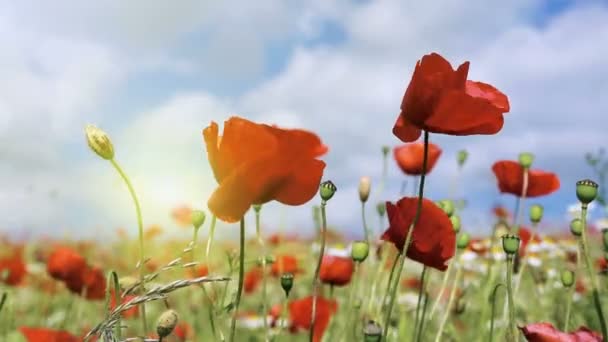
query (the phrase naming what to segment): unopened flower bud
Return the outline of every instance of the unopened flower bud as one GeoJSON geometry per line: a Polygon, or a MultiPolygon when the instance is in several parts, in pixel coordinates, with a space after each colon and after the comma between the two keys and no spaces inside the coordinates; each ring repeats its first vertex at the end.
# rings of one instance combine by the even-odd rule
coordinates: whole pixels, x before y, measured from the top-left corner
{"type": "Polygon", "coordinates": [[[532,205],[529,209],[529,213],[530,221],[534,223],[538,223],[542,220],[544,209],[542,205],[536,204],[532,205]]]}
{"type": "Polygon", "coordinates": [[[253,204],[252,207],[253,208],[255,213],[259,213],[261,211],[262,205],[263,204],[253,204]]]}
{"type": "Polygon", "coordinates": [[[383,147],[382,145],[382,150],[383,156],[385,156],[386,157],[390,151],[390,147],[385,145],[383,147]]]}
{"type": "Polygon", "coordinates": [[[204,223],[206,218],[206,216],[204,212],[199,210],[193,210],[191,214],[191,222],[195,229],[199,229],[204,223]]]}
{"type": "Polygon", "coordinates": [[[569,287],[573,285],[575,280],[575,273],[569,270],[564,270],[561,274],[561,281],[564,287],[569,287]]]}
{"type": "Polygon", "coordinates": [[[449,217],[449,218],[452,224],[454,232],[457,234],[460,232],[461,228],[461,221],[459,216],[457,215],[453,215],[449,217]]]}
{"type": "Polygon", "coordinates": [[[326,202],[330,200],[334,195],[337,190],[336,186],[330,181],[325,181],[320,184],[320,195],[323,201],[326,202]]]}
{"type": "Polygon", "coordinates": [[[460,150],[459,152],[458,150],[457,158],[458,166],[461,167],[463,166],[468,158],[468,152],[465,150],[460,150]]]}
{"type": "Polygon", "coordinates": [[[285,291],[286,297],[288,297],[291,290],[293,286],[294,279],[294,275],[291,273],[285,273],[281,275],[280,281],[282,289],[285,291]]]}
{"type": "Polygon", "coordinates": [[[381,217],[382,217],[385,215],[386,211],[386,203],[382,201],[378,203],[376,207],[378,215],[381,217]]]}
{"type": "Polygon", "coordinates": [[[529,169],[531,166],[534,160],[534,156],[532,153],[524,152],[525,153],[520,153],[518,159],[521,166],[525,169],[529,169]]]}
{"type": "Polygon", "coordinates": [[[176,326],[178,322],[178,313],[174,310],[170,309],[162,313],[159,317],[157,323],[157,332],[159,337],[163,338],[169,335],[173,331],[176,326]]]}
{"type": "Polygon", "coordinates": [[[378,342],[381,340],[382,334],[382,329],[380,325],[374,321],[370,320],[364,327],[363,329],[364,339],[365,342],[378,342]]]}
{"type": "Polygon", "coordinates": [[[579,201],[585,205],[590,203],[594,201],[598,194],[598,184],[592,180],[587,179],[576,182],[576,194],[579,201]]]}
{"type": "Polygon", "coordinates": [[[367,257],[369,253],[369,244],[365,241],[356,241],[352,243],[351,250],[351,255],[353,260],[357,262],[363,262],[367,257]]]}
{"type": "Polygon", "coordinates": [[[460,234],[459,234],[457,238],[457,248],[459,249],[463,249],[467,247],[469,243],[470,239],[470,237],[468,233],[464,232],[460,234]]]}
{"type": "Polygon", "coordinates": [[[454,213],[455,205],[454,207],[454,202],[451,200],[442,200],[437,202],[438,206],[449,216],[452,216],[454,213]]]}
{"type": "Polygon", "coordinates": [[[88,124],[85,128],[85,133],[88,145],[97,155],[104,159],[109,160],[114,159],[114,150],[113,145],[110,139],[106,133],[100,129],[93,125],[88,124]]]}
{"type": "Polygon", "coordinates": [[[576,236],[580,236],[582,235],[583,227],[582,220],[579,218],[574,218],[570,223],[570,230],[572,234],[576,236]]]}
{"type": "Polygon", "coordinates": [[[371,180],[369,177],[365,176],[360,178],[359,187],[358,186],[359,197],[361,202],[364,203],[368,200],[370,194],[371,188],[371,180]]]}
{"type": "Polygon", "coordinates": [[[502,240],[503,248],[504,252],[508,255],[513,255],[517,253],[519,249],[520,242],[520,238],[519,237],[515,235],[511,235],[507,234],[502,236],[502,240]]]}

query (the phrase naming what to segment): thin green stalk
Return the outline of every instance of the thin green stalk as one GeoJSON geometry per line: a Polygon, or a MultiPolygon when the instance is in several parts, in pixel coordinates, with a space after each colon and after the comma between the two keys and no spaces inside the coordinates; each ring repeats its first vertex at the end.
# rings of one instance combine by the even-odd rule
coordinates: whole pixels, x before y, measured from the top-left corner
{"type": "Polygon", "coordinates": [[[313,279],[312,288],[313,292],[312,311],[311,322],[309,332],[309,341],[313,342],[314,331],[314,327],[316,319],[316,305],[318,293],[319,279],[319,275],[322,262],[324,256],[326,240],[327,223],[326,220],[326,201],[323,200],[321,203],[321,214],[322,218],[321,235],[321,241],[320,252],[313,279]]]}
{"type": "Polygon", "coordinates": [[[348,323],[352,321],[352,315],[356,314],[352,309],[353,302],[355,301],[356,291],[357,286],[359,281],[358,280],[358,271],[360,266],[360,262],[356,262],[355,267],[353,273],[353,281],[351,284],[349,291],[346,315],[345,314],[346,321],[344,325],[344,328],[341,335],[348,341],[349,334],[348,323]]]}
{"type": "Polygon", "coordinates": [[[217,335],[214,317],[214,306],[210,296],[209,295],[204,285],[205,284],[201,284],[201,288],[205,297],[206,298],[208,303],[207,308],[210,325],[214,339],[217,340],[217,335]]]}
{"type": "Polygon", "coordinates": [[[367,223],[366,224],[365,207],[365,203],[367,202],[361,202],[362,224],[363,222],[364,233],[365,239],[369,246],[371,246],[371,238],[367,223]]]}
{"type": "Polygon", "coordinates": [[[285,325],[287,315],[288,307],[289,293],[286,293],[286,295],[282,305],[282,310],[279,321],[280,326],[279,327],[279,331],[277,335],[277,336],[281,336],[286,325],[286,323],[285,325]]]}
{"type": "Polygon", "coordinates": [[[516,279],[515,292],[516,295],[518,291],[523,277],[524,272],[526,269],[527,264],[526,260],[527,256],[527,249],[531,242],[533,242],[536,236],[536,232],[538,223],[534,222],[532,226],[532,233],[528,244],[522,249],[521,266],[516,279]]]}
{"type": "Polygon", "coordinates": [[[423,264],[423,269],[421,273],[420,280],[421,278],[418,294],[418,299],[416,308],[415,321],[412,340],[414,340],[415,342],[418,332],[418,327],[420,320],[420,313],[422,298],[426,289],[426,284],[427,266],[423,264]]]}
{"type": "MultiPolygon", "coordinates": [[[[491,294],[491,304],[492,302],[491,309],[491,318],[490,325],[489,338],[489,342],[493,341],[494,322],[495,312],[496,294],[500,286],[505,286],[504,284],[500,283],[494,287],[494,288],[491,294]]],[[[483,319],[482,322],[486,322],[483,319]]]]}
{"type": "Polygon", "coordinates": [[[523,206],[525,201],[528,188],[529,178],[529,173],[527,168],[524,168],[523,174],[522,191],[522,196],[517,197],[516,203],[513,220],[513,225],[510,230],[513,234],[517,234],[519,230],[519,223],[521,219],[521,215],[522,211],[521,209],[523,206]]]}
{"type": "MultiPolygon", "coordinates": [[[[451,290],[447,306],[446,308],[435,339],[435,342],[440,342],[443,334],[443,331],[447,322],[455,297],[456,292],[458,285],[462,272],[463,267],[459,262],[456,266],[456,273],[452,289],[451,290]]],[[[455,260],[458,260],[460,256],[459,252],[455,260]]]]}
{"type": "Polygon", "coordinates": [[[209,255],[214,237],[215,230],[217,218],[216,215],[212,215],[209,234],[208,236],[206,248],[205,261],[207,265],[208,268],[210,274],[211,272],[209,260],[209,255]]]}
{"type": "Polygon", "coordinates": [[[588,248],[589,248],[587,234],[586,220],[587,216],[587,204],[582,204],[581,208],[582,234],[580,239],[581,247],[581,251],[584,257],[589,278],[591,282],[595,309],[596,309],[600,324],[604,341],[608,341],[608,331],[603,313],[599,290],[598,282],[596,277],[588,248]]]}
{"type": "Polygon", "coordinates": [[[394,274],[400,259],[400,253],[398,253],[395,257],[395,258],[392,264],[391,271],[390,271],[386,289],[382,300],[379,304],[378,308],[377,309],[376,315],[378,315],[381,310],[382,312],[382,310],[387,302],[389,296],[391,292],[392,285],[394,277],[394,274]]]}
{"type": "Polygon", "coordinates": [[[3,292],[1,297],[0,300],[0,313],[6,301],[8,294],[7,296],[7,292],[3,292]]]}
{"type": "Polygon", "coordinates": [[[509,254],[506,261],[507,267],[507,288],[508,302],[509,324],[509,328],[507,336],[507,339],[511,341],[517,341],[517,333],[515,319],[515,311],[513,294],[512,283],[513,263],[514,255],[509,254]]]}
{"type": "MultiPolygon", "coordinates": [[[[129,191],[135,206],[138,226],[139,244],[139,267],[140,289],[141,293],[145,293],[145,272],[143,262],[144,264],[144,238],[143,221],[139,201],[132,185],[127,175],[126,174],[115,160],[116,159],[111,159],[110,161],[125,183],[129,191]]],[[[144,337],[148,332],[147,326],[145,303],[141,303],[141,318],[143,333],[144,337]]]]}
{"type": "Polygon", "coordinates": [[[575,290],[576,286],[574,284],[568,288],[567,293],[567,300],[566,311],[564,320],[564,324],[563,331],[566,332],[568,331],[568,328],[570,316],[574,290],[575,290]]]}
{"type": "Polygon", "coordinates": [[[400,265],[394,281],[395,285],[393,287],[385,322],[383,336],[383,340],[386,341],[388,334],[388,329],[393,307],[397,294],[398,285],[405,261],[406,255],[410,245],[412,234],[421,214],[423,200],[425,179],[427,167],[428,157],[429,133],[428,131],[424,131],[424,145],[423,162],[422,173],[420,177],[420,183],[418,197],[418,202],[415,216],[409,228],[403,248],[399,257],[400,261],[400,265]]]}
{"type": "Polygon", "coordinates": [[[380,247],[381,256],[379,265],[377,265],[375,275],[370,286],[371,290],[370,291],[370,295],[368,300],[366,312],[371,312],[374,302],[376,295],[376,291],[378,282],[382,275],[381,271],[383,270],[385,265],[388,258],[389,251],[384,248],[384,243],[380,247]]]}
{"type": "Polygon", "coordinates": [[[425,291],[424,296],[424,301],[423,306],[422,317],[417,335],[416,342],[420,342],[422,337],[424,334],[424,328],[425,318],[428,306],[429,293],[425,291]]]}
{"type": "Polygon", "coordinates": [[[232,319],[231,326],[230,341],[235,341],[236,323],[240,303],[243,289],[244,281],[244,275],[245,253],[244,251],[245,247],[245,220],[243,217],[240,222],[240,239],[239,262],[239,275],[238,288],[235,301],[234,311],[232,319]]]}
{"type": "Polygon", "coordinates": [[[448,283],[449,277],[450,272],[452,268],[451,265],[451,261],[447,269],[444,273],[444,274],[441,286],[439,291],[429,315],[429,320],[433,320],[434,313],[438,307],[441,298],[442,298],[448,283]]]}
{"type": "MultiPolygon", "coordinates": [[[[258,242],[262,251],[262,311],[264,316],[268,314],[267,303],[267,273],[266,252],[264,240],[261,233],[260,214],[261,208],[255,211],[256,233],[258,242]]],[[[268,326],[267,319],[264,319],[263,323],[264,335],[264,339],[267,340],[268,332],[268,326]]]]}

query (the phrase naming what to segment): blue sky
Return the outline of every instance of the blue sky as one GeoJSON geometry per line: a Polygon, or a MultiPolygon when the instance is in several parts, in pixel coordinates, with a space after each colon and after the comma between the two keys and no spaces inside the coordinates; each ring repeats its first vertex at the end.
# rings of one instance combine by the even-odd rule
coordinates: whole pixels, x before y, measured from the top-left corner
{"type": "MultiPolygon", "coordinates": [[[[443,199],[454,176],[455,152],[466,148],[472,155],[462,174],[460,188],[471,204],[462,215],[467,231],[484,232],[489,224],[489,209],[498,202],[511,207],[515,199],[498,193],[490,167],[496,159],[513,159],[523,150],[537,154],[536,167],[559,173],[563,187],[554,195],[534,201],[545,205],[549,223],[564,224],[567,205],[574,203],[574,181],[593,176],[582,155],[605,145],[608,107],[608,6],[603,1],[452,1],[439,4],[393,0],[373,1],[267,1],[263,2],[211,1],[115,1],[92,3],[66,1],[50,4],[27,1],[0,5],[0,42],[7,52],[0,56],[0,117],[0,203],[7,213],[0,218],[0,228],[22,237],[69,234],[77,238],[113,233],[118,226],[135,232],[135,220],[128,194],[109,165],[92,155],[84,143],[83,126],[91,122],[108,131],[116,146],[117,158],[131,176],[142,199],[145,223],[172,227],[169,211],[181,203],[202,209],[215,184],[206,159],[200,131],[212,120],[221,122],[233,114],[263,122],[315,130],[330,147],[325,178],[333,180],[340,188],[329,209],[329,223],[350,234],[361,232],[356,190],[359,176],[371,176],[376,190],[381,172],[380,146],[400,143],[390,133],[413,68],[420,56],[436,50],[456,65],[471,60],[470,78],[494,84],[510,97],[512,110],[500,135],[467,137],[431,136],[431,140],[441,145],[445,151],[428,182],[428,197],[443,199]]],[[[301,208],[282,208],[273,204],[263,211],[268,232],[281,226],[311,233],[310,212],[315,199],[301,208]]],[[[391,159],[388,187],[382,198],[396,200],[403,177],[391,159]]],[[[235,235],[237,230],[227,226],[221,229],[226,238],[235,235]]],[[[382,199],[372,190],[372,203],[382,199]]]]}

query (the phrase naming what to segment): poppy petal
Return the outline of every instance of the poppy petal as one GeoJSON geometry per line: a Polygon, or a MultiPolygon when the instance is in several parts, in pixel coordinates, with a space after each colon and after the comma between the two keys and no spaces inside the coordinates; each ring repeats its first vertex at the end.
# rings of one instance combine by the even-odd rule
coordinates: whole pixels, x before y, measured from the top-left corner
{"type": "Polygon", "coordinates": [[[412,142],[417,140],[421,135],[422,131],[418,128],[407,121],[404,117],[404,113],[401,112],[397,119],[397,120],[393,128],[393,134],[403,142],[412,142]]]}
{"type": "Polygon", "coordinates": [[[294,167],[294,171],[289,174],[282,183],[281,187],[275,192],[274,197],[277,201],[287,205],[300,205],[309,201],[318,192],[318,188],[326,165],[323,161],[312,159],[308,159],[299,161],[294,167]]]}

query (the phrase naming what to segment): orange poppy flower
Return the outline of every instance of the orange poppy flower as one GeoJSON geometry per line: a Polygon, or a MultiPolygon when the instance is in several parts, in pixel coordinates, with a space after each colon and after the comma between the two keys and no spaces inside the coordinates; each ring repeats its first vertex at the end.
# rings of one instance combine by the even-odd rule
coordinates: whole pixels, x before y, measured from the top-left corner
{"type": "Polygon", "coordinates": [[[6,258],[0,259],[0,274],[7,272],[6,276],[4,279],[4,283],[13,286],[19,285],[25,277],[27,271],[26,266],[23,260],[22,255],[22,249],[17,249],[12,256],[6,258]]]}
{"type": "Polygon", "coordinates": [[[178,324],[175,328],[173,332],[173,334],[178,340],[183,342],[193,337],[193,330],[191,326],[187,323],[183,322],[178,324]]]}
{"type": "MultiPolygon", "coordinates": [[[[290,329],[293,333],[301,329],[309,330],[311,324],[313,297],[309,296],[302,299],[292,301],[288,304],[289,308],[289,314],[291,329],[290,329]]],[[[332,315],[337,311],[338,306],[337,301],[325,299],[321,297],[317,297],[316,301],[315,324],[313,334],[313,342],[320,342],[322,339],[325,331],[329,324],[332,315]]]]}
{"type": "MultiPolygon", "coordinates": [[[[501,193],[509,193],[521,197],[523,188],[523,175],[524,169],[518,162],[503,160],[493,164],[492,169],[497,179],[499,189],[501,193]]],[[[547,195],[557,191],[560,187],[560,181],[556,174],[539,170],[528,170],[528,184],[525,197],[537,197],[547,195]]]]}
{"type": "Polygon", "coordinates": [[[200,265],[192,269],[191,273],[193,278],[194,276],[195,278],[200,277],[204,277],[208,275],[209,273],[209,269],[207,265],[200,265]]]}
{"type": "Polygon", "coordinates": [[[298,262],[296,257],[291,255],[282,255],[277,257],[275,261],[271,267],[271,274],[274,276],[280,276],[284,273],[290,273],[297,274],[300,270],[298,266],[298,262]]]}
{"type": "Polygon", "coordinates": [[[245,274],[244,278],[244,282],[243,286],[244,292],[248,294],[253,292],[257,289],[259,284],[263,277],[263,272],[261,267],[254,267],[245,274]]]}
{"type": "Polygon", "coordinates": [[[401,105],[401,111],[393,130],[393,134],[406,143],[417,140],[421,134],[421,130],[436,133],[463,136],[463,135],[496,134],[501,130],[504,122],[503,114],[510,111],[509,102],[507,96],[489,84],[467,80],[469,67],[469,62],[462,63],[455,71],[449,62],[437,53],[423,56],[417,63],[410,82],[404,95],[401,105]]]}
{"type": "MultiPolygon", "coordinates": [[[[135,318],[139,317],[139,306],[134,306],[122,312],[121,316],[126,319],[135,318]]],[[[117,306],[116,301],[115,294],[114,290],[111,290],[110,305],[110,310],[114,310],[117,306]]],[[[121,298],[121,304],[123,304],[127,302],[136,297],[136,295],[127,295],[121,298]]]]}
{"type": "Polygon", "coordinates": [[[66,280],[72,278],[78,278],[84,271],[87,267],[86,260],[77,252],[67,247],[57,247],[50,255],[47,260],[47,271],[52,278],[59,280],[66,280]]]}
{"type": "Polygon", "coordinates": [[[570,333],[562,332],[556,329],[552,324],[543,322],[544,323],[539,323],[529,324],[525,326],[519,327],[528,342],[573,342],[577,341],[586,342],[602,341],[601,335],[585,327],[579,327],[577,330],[570,333]]]}
{"type": "Polygon", "coordinates": [[[309,201],[317,192],[325,164],[316,158],[326,153],[327,149],[315,134],[302,130],[289,130],[256,123],[237,117],[233,117],[224,123],[223,137],[218,137],[218,125],[213,121],[203,132],[209,161],[219,185],[208,201],[209,209],[220,219],[227,222],[238,222],[253,204],[261,204],[275,200],[287,205],[300,205],[309,201]]]}
{"type": "Polygon", "coordinates": [[[324,283],[336,286],[342,286],[346,285],[350,282],[354,269],[354,261],[350,258],[328,255],[323,257],[319,275],[320,280],[324,283]]]}
{"type": "MultiPolygon", "coordinates": [[[[422,175],[424,152],[424,143],[420,142],[406,144],[394,148],[393,152],[395,160],[402,171],[407,175],[422,175]]],[[[428,149],[427,169],[426,174],[431,172],[442,152],[441,148],[437,145],[429,142],[428,149]]]]}
{"type": "MultiPolygon", "coordinates": [[[[442,271],[447,269],[446,262],[454,256],[456,236],[450,220],[443,210],[430,200],[423,199],[421,214],[413,232],[410,246],[406,257],[442,271]]],[[[403,251],[410,224],[413,222],[416,212],[418,199],[405,197],[394,204],[386,201],[386,208],[390,224],[388,230],[383,234],[382,239],[393,243],[398,250],[403,251]]]]}
{"type": "Polygon", "coordinates": [[[21,327],[20,326],[19,330],[28,342],[79,342],[79,338],[71,334],[66,331],[60,330],[56,330],[45,328],[21,327]]]}
{"type": "Polygon", "coordinates": [[[192,225],[192,210],[190,207],[186,206],[181,206],[174,209],[173,209],[171,213],[174,220],[179,226],[184,228],[193,226],[192,225]]]}
{"type": "Polygon", "coordinates": [[[144,239],[147,240],[151,240],[161,235],[162,235],[163,231],[162,227],[159,225],[150,225],[144,232],[144,239]]]}
{"type": "Polygon", "coordinates": [[[496,218],[505,220],[510,218],[512,216],[511,215],[508,209],[507,209],[503,206],[497,205],[492,209],[493,213],[496,217],[496,218]]]}

